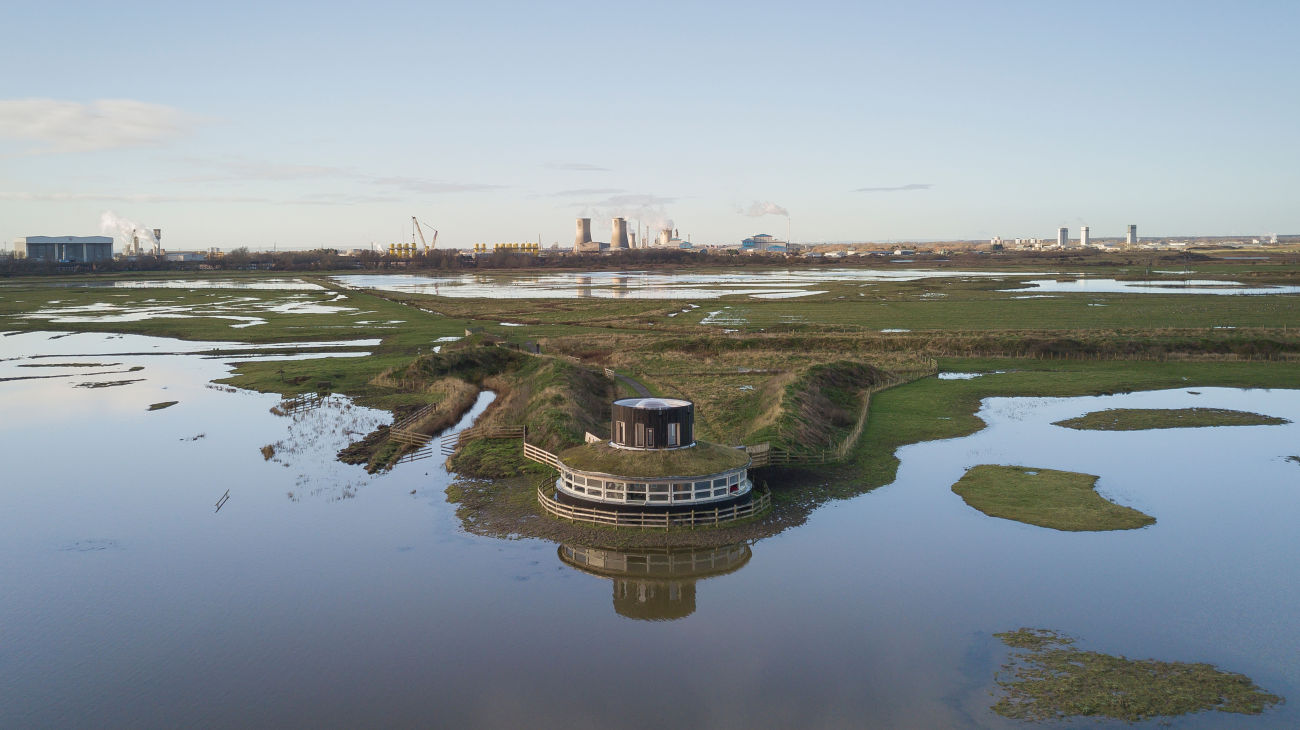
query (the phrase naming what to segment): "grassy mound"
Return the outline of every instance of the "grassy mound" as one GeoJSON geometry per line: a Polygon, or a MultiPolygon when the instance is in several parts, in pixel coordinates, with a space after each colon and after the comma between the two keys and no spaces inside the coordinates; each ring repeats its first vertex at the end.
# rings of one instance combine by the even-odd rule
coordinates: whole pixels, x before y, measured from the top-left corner
{"type": "Polygon", "coordinates": [[[1076,418],[1059,421],[1052,424],[1078,430],[1100,430],[1121,431],[1222,426],[1277,425],[1291,423],[1286,419],[1236,410],[1210,408],[1185,408],[1181,409],[1110,409],[1092,412],[1076,418]]]}
{"type": "Polygon", "coordinates": [[[1013,679],[997,681],[1005,693],[992,708],[1005,717],[1032,721],[1055,720],[1082,716],[1111,718],[1132,722],[1158,717],[1169,717],[1211,710],[1243,714],[1260,714],[1284,699],[1264,691],[1245,675],[1222,671],[1210,664],[1137,660],[1076,649],[1071,638],[1046,630],[1025,628],[995,635],[1016,652],[1004,669],[1013,679]]]}
{"type": "MultiPolygon", "coordinates": [[[[498,397],[475,425],[487,428],[526,425],[529,442],[555,453],[583,442],[586,432],[606,433],[614,385],[600,374],[564,360],[526,357],[519,368],[484,380],[485,384],[497,392],[498,397]]],[[[492,442],[485,439],[470,442],[450,459],[450,468],[463,475],[496,478],[518,475],[533,463],[523,459],[519,440],[492,442]]]]}
{"type": "Polygon", "coordinates": [[[1155,518],[1128,507],[1115,504],[1097,494],[1093,487],[1098,477],[1081,473],[1029,468],[1017,466],[979,465],[970,469],[951,489],[970,506],[990,516],[1066,531],[1093,531],[1134,529],[1155,523],[1155,518]]]}
{"type": "Polygon", "coordinates": [[[571,448],[559,454],[561,460],[571,468],[619,476],[644,477],[702,476],[745,466],[751,460],[745,451],[704,442],[698,442],[691,448],[658,451],[637,451],[614,448],[605,443],[583,445],[571,448]]]}
{"type": "Polygon", "coordinates": [[[832,446],[844,439],[855,427],[867,390],[885,380],[887,376],[880,369],[859,362],[839,361],[811,367],[786,387],[781,399],[781,413],[769,427],[750,436],[752,440],[769,440],[775,445],[795,451],[832,446]]]}

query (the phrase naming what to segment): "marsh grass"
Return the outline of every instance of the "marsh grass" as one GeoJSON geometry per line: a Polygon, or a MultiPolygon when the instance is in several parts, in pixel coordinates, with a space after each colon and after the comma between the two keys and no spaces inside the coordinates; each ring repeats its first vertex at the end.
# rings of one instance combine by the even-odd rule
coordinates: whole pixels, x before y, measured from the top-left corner
{"type": "Polygon", "coordinates": [[[1017,466],[981,465],[970,468],[952,488],[968,505],[990,516],[1063,531],[1097,531],[1134,529],[1155,523],[1155,518],[1128,507],[1118,505],[1103,498],[1095,490],[1096,476],[1079,473],[1017,466]]]}
{"type": "Polygon", "coordinates": [[[1078,649],[1073,639],[1049,630],[1024,628],[994,635],[1014,651],[996,681],[1003,694],[991,709],[1005,717],[1033,721],[1061,720],[1079,717],[1111,718],[1131,722],[1210,711],[1257,715],[1284,701],[1282,697],[1263,691],[1250,678],[1202,663],[1167,662],[1150,659],[1137,660],[1078,649]]]}
{"type": "Polygon", "coordinates": [[[1291,423],[1287,419],[1236,410],[1212,408],[1185,408],[1181,409],[1110,409],[1092,412],[1079,417],[1054,422],[1054,425],[1080,430],[1099,430],[1120,431],[1227,426],[1280,425],[1291,423]]]}

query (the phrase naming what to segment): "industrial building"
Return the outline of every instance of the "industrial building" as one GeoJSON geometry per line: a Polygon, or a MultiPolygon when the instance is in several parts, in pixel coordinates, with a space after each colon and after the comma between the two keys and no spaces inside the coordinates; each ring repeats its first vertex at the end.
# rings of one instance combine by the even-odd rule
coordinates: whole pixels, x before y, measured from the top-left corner
{"type": "Polygon", "coordinates": [[[1059,227],[1057,235],[1057,246],[1063,249],[1069,247],[1069,233],[1067,227],[1059,227]]]}
{"type": "Polygon", "coordinates": [[[30,236],[13,240],[13,247],[15,258],[43,261],[71,263],[86,263],[112,260],[113,254],[113,238],[104,236],[30,236]]]}
{"type": "Polygon", "coordinates": [[[1085,248],[1091,246],[1090,232],[1089,227],[1085,225],[1080,227],[1080,246],[1085,248]]]}
{"type": "Polygon", "coordinates": [[[1138,242],[1137,228],[1136,224],[1129,224],[1127,230],[1126,241],[1126,245],[1131,246],[1136,246],[1138,242]]]}
{"type": "Polygon", "coordinates": [[[768,234],[756,234],[742,240],[741,246],[741,250],[745,252],[763,252],[784,253],[788,251],[789,247],[787,242],[783,242],[768,234]]]}

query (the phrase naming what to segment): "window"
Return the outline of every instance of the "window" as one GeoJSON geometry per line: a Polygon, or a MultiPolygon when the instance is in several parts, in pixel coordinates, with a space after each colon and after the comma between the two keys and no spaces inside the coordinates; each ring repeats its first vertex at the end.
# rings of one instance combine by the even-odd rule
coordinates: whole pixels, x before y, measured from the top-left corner
{"type": "Polygon", "coordinates": [[[627,443],[626,430],[626,423],[623,421],[618,421],[616,425],[616,443],[625,444],[627,443]]]}
{"type": "Polygon", "coordinates": [[[640,447],[645,447],[646,443],[646,431],[645,424],[641,423],[635,423],[635,446],[640,447]]]}
{"type": "Polygon", "coordinates": [[[655,484],[649,484],[649,490],[652,494],[657,493],[667,493],[669,484],[664,483],[659,483],[655,484]]]}
{"type": "Polygon", "coordinates": [[[667,445],[670,447],[674,447],[680,445],[680,424],[676,423],[669,423],[667,429],[667,445]]]}
{"type": "Polygon", "coordinates": [[[650,428],[646,428],[646,448],[655,448],[655,438],[654,429],[650,428]]]}
{"type": "Polygon", "coordinates": [[[724,487],[726,484],[726,480],[727,479],[723,478],[713,480],[713,487],[724,487]]]}

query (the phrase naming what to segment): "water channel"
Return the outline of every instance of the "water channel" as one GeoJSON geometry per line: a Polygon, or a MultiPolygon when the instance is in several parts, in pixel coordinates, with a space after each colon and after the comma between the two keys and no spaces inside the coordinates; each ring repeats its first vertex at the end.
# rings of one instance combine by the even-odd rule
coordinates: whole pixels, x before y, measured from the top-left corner
{"type": "Polygon", "coordinates": [[[467,535],[444,493],[451,478],[432,457],[375,476],[333,460],[336,449],[391,417],[335,397],[277,416],[280,398],[212,385],[230,370],[225,360],[192,355],[218,345],[119,335],[26,333],[0,337],[0,377],[70,374],[66,377],[0,381],[0,450],[6,464],[0,501],[0,727],[242,725],[513,727],[1013,727],[989,711],[994,675],[1005,654],[990,634],[1031,625],[1079,636],[1085,648],[1137,657],[1209,662],[1246,675],[1293,702],[1258,718],[1215,713],[1175,719],[1175,727],[1274,727],[1300,724],[1300,574],[1293,568],[1300,508],[1300,452],[1300,391],[1193,388],[1089,398],[988,399],[979,414],[990,425],[969,437],[904,447],[895,483],[815,511],[807,523],[769,539],[715,551],[629,551],[467,535]],[[1096,473],[1103,495],[1157,517],[1148,529],[1110,533],[1064,533],[984,516],[949,490],[966,468],[986,462],[1096,473]],[[1048,424],[1101,408],[1192,407],[1232,408],[1288,418],[1290,425],[1127,432],[1079,432],[1048,424]]]}

